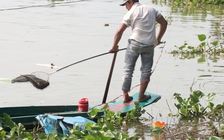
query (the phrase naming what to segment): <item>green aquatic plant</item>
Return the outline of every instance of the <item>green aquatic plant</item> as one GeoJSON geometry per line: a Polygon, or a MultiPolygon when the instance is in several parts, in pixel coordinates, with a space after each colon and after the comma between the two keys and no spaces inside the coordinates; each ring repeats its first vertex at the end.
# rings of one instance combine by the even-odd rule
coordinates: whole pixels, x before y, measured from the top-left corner
{"type": "Polygon", "coordinates": [[[178,102],[174,104],[178,110],[178,112],[182,119],[183,118],[194,118],[203,117],[203,116],[206,112],[206,107],[203,107],[201,104],[200,99],[206,95],[200,91],[195,91],[190,94],[190,97],[186,98],[182,98],[180,93],[174,93],[174,99],[178,100],[176,101],[178,102]]]}
{"type": "MultiPolygon", "coordinates": [[[[212,37],[210,36],[208,37],[204,34],[201,34],[197,35],[197,37],[200,42],[200,44],[196,46],[188,45],[188,44],[185,40],[184,44],[179,47],[175,46],[176,48],[176,49],[171,51],[171,55],[172,53],[174,57],[179,56],[180,56],[180,59],[189,59],[196,58],[198,55],[199,57],[198,63],[199,62],[204,62],[206,61],[206,57],[213,60],[213,61],[217,61],[216,55],[218,55],[222,52],[224,51],[224,47],[223,49],[221,42],[220,44],[219,41],[210,41],[208,40],[212,37]]],[[[223,35],[224,37],[224,34],[222,34],[223,35]]]]}
{"type": "Polygon", "coordinates": [[[158,133],[153,133],[151,131],[152,136],[154,134],[159,138],[166,139],[177,139],[200,140],[223,140],[224,136],[224,103],[216,105],[214,99],[216,95],[217,94],[213,93],[206,94],[199,90],[195,90],[197,91],[191,91],[191,92],[188,97],[183,98],[181,94],[175,92],[173,96],[176,101],[174,104],[176,106],[178,113],[173,115],[173,113],[168,114],[169,118],[170,116],[172,120],[170,123],[166,123],[166,126],[158,133]]]}
{"type": "Polygon", "coordinates": [[[28,139],[28,140],[32,138],[33,137],[31,133],[26,131],[25,127],[20,123],[16,124],[15,125],[15,121],[14,123],[11,118],[8,114],[4,113],[2,117],[0,117],[0,139],[2,140],[11,139],[9,140],[18,139],[28,139]],[[10,133],[6,133],[8,132],[5,130],[10,130],[10,133]]]}
{"type": "Polygon", "coordinates": [[[134,109],[130,112],[126,114],[123,114],[123,115],[119,112],[116,113],[107,109],[108,107],[107,105],[102,109],[95,108],[90,111],[89,116],[91,118],[95,118],[95,116],[103,111],[104,113],[103,117],[97,119],[96,123],[92,124],[93,123],[87,123],[82,131],[81,132],[77,125],[76,124],[72,130],[71,130],[69,134],[65,135],[59,133],[55,134],[46,134],[42,131],[39,129],[34,128],[32,132],[31,131],[27,131],[24,126],[20,123],[15,125],[15,121],[14,123],[11,118],[8,114],[4,113],[2,117],[0,117],[0,140],[6,140],[10,139],[15,140],[19,139],[34,140],[32,139],[40,140],[38,139],[45,140],[60,140],[64,139],[75,140],[123,140],[129,139],[130,140],[136,140],[140,138],[141,136],[137,133],[132,136],[130,136],[125,132],[123,132],[122,127],[126,126],[126,124],[134,120],[138,120],[138,118],[146,111],[140,107],[138,101],[134,104],[136,105],[136,109],[134,109]]]}
{"type": "Polygon", "coordinates": [[[186,98],[181,97],[181,94],[177,93],[174,93],[173,97],[177,100],[177,103],[173,104],[177,107],[178,113],[182,120],[183,119],[190,119],[209,118],[210,120],[217,121],[218,121],[222,119],[224,110],[224,104],[217,104],[216,106],[214,102],[213,104],[213,99],[214,99],[216,94],[214,93],[210,93],[206,95],[202,92],[199,90],[197,90],[190,93],[190,96],[186,98]],[[202,104],[203,103],[205,104],[202,104]]]}
{"type": "Polygon", "coordinates": [[[175,4],[176,5],[196,5],[194,6],[199,5],[203,5],[207,4],[214,5],[219,5],[224,4],[224,0],[170,0],[172,1],[168,1],[173,5],[175,4]]]}

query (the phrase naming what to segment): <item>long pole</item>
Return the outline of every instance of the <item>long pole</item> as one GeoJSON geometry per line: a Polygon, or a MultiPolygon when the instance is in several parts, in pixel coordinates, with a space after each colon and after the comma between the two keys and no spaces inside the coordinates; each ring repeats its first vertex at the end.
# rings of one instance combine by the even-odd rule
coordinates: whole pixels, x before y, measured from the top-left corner
{"type": "Polygon", "coordinates": [[[104,94],[103,101],[102,99],[102,104],[106,103],[106,101],[109,89],[111,79],[114,67],[117,54],[117,52],[115,52],[114,55],[111,66],[110,71],[107,82],[104,94]]]}
{"type": "MultiPolygon", "coordinates": [[[[49,75],[53,74],[64,69],[76,64],[89,60],[94,58],[108,54],[112,54],[110,52],[106,52],[106,53],[99,54],[88,58],[86,58],[82,60],[72,63],[61,68],[57,70],[50,73],[49,75]]],[[[119,51],[126,50],[126,48],[121,48],[123,49],[119,49],[119,51]]]]}

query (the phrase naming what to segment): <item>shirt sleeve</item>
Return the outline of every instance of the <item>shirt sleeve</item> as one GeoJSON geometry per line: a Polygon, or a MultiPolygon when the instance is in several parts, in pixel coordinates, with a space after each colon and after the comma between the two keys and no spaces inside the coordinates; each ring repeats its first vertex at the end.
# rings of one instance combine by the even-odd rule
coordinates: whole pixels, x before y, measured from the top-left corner
{"type": "Polygon", "coordinates": [[[162,16],[160,12],[158,10],[154,9],[155,10],[156,18],[157,19],[161,17],[162,16]]]}
{"type": "Polygon", "coordinates": [[[122,23],[128,26],[129,28],[131,25],[131,19],[130,21],[131,17],[131,13],[129,12],[127,12],[123,18],[121,23],[122,23]]]}

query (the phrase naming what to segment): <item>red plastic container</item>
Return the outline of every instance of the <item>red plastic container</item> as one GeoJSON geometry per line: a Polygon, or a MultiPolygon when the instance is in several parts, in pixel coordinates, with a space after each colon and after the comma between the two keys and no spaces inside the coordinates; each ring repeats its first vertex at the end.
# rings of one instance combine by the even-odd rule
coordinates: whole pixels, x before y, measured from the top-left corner
{"type": "Polygon", "coordinates": [[[79,100],[78,108],[78,112],[87,112],[88,110],[88,105],[89,107],[88,102],[88,98],[83,98],[79,100]]]}

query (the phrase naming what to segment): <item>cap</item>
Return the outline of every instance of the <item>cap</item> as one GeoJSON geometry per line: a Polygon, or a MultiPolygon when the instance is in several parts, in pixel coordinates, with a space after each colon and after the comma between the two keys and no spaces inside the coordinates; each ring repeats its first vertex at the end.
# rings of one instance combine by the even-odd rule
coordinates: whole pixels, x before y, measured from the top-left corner
{"type": "Polygon", "coordinates": [[[126,3],[127,2],[130,0],[121,0],[123,1],[120,5],[120,6],[124,6],[126,3]]]}

